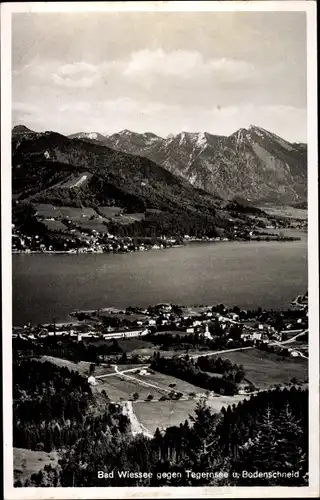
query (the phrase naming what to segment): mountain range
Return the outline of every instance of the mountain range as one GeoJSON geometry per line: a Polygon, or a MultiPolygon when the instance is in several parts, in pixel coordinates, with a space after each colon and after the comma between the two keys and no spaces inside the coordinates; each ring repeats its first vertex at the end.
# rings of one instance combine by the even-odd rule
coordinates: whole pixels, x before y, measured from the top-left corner
{"type": "Polygon", "coordinates": [[[268,216],[251,201],[287,200],[302,204],[306,202],[306,146],[302,144],[290,144],[279,137],[255,127],[241,130],[229,137],[200,134],[183,133],[163,139],[151,133],[137,134],[127,130],[107,137],[97,133],[79,133],[68,137],[52,131],[41,133],[33,131],[21,124],[12,129],[12,190],[15,213],[18,206],[19,218],[24,217],[24,206],[31,206],[36,213],[40,204],[51,205],[53,211],[57,207],[90,207],[95,214],[92,228],[97,223],[107,224],[116,233],[121,225],[121,233],[150,235],[175,234],[215,235],[221,230],[230,234],[235,226],[248,230],[264,217],[265,223],[268,216]],[[126,217],[113,217],[114,210],[121,210],[126,217]],[[123,224],[131,226],[123,229],[123,224]]]}
{"type": "Polygon", "coordinates": [[[240,130],[229,136],[214,135],[207,133],[197,133],[183,132],[163,138],[151,133],[141,134],[126,130],[107,136],[94,132],[73,134],[69,137],[102,144],[116,150],[147,158],[174,174],[190,182],[193,186],[225,199],[232,199],[237,196],[255,203],[268,202],[280,204],[305,202],[307,198],[307,145],[302,143],[291,143],[260,127],[252,126],[240,130]]]}
{"type": "MultiPolygon", "coordinates": [[[[223,200],[219,195],[214,195],[194,186],[185,179],[174,174],[147,158],[111,149],[97,140],[89,138],[70,138],[54,132],[37,133],[23,126],[16,126],[12,132],[12,189],[15,213],[18,208],[20,218],[24,215],[23,205],[38,207],[40,203],[56,207],[91,207],[99,214],[105,214],[108,207],[120,208],[127,214],[138,214],[144,221],[132,225],[128,230],[137,234],[151,235],[172,234],[216,234],[216,228],[226,229],[233,224],[247,225],[247,213],[255,214],[260,213],[259,209],[233,201],[223,200]]],[[[103,216],[103,223],[120,225],[123,219],[103,216]]]]}

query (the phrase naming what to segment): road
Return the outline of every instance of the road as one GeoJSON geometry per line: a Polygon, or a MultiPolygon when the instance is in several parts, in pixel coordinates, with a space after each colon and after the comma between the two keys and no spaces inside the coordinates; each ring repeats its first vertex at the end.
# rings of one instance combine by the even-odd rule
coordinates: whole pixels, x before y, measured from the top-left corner
{"type": "Polygon", "coordinates": [[[123,408],[123,414],[127,416],[129,418],[131,426],[131,431],[133,436],[136,436],[138,434],[142,434],[148,438],[152,438],[153,434],[139,421],[133,409],[132,402],[128,401],[124,403],[123,408]]]}
{"type": "MultiPolygon", "coordinates": [[[[115,370],[117,374],[134,381],[141,385],[143,385],[147,387],[155,388],[158,390],[163,392],[163,391],[169,394],[173,390],[170,388],[168,389],[164,387],[160,386],[156,384],[151,383],[144,380],[139,379],[130,375],[128,375],[123,371],[118,371],[118,368],[116,364],[115,366],[115,370]]],[[[183,391],[178,391],[181,392],[183,391]]]]}
{"type": "MultiPolygon", "coordinates": [[[[308,329],[306,329],[293,337],[287,340],[280,342],[276,341],[273,343],[268,345],[274,345],[279,346],[286,345],[291,343],[296,339],[301,336],[306,334],[308,331],[308,329]]],[[[309,359],[308,356],[307,356],[297,349],[293,349],[297,352],[299,356],[304,358],[305,359],[309,359]]]]}
{"type": "MultiPolygon", "coordinates": [[[[235,348],[222,350],[210,352],[203,351],[205,352],[199,354],[193,355],[189,355],[190,358],[195,359],[202,356],[208,356],[217,355],[229,352],[241,351],[243,350],[252,349],[255,347],[253,346],[249,346],[245,347],[235,348]]],[[[186,355],[184,354],[180,356],[178,357],[182,357],[186,355]]]]}
{"type": "MultiPolygon", "coordinates": [[[[137,367],[119,371],[117,365],[114,365],[115,372],[96,376],[97,379],[101,379],[112,376],[121,375],[125,376],[131,379],[148,386],[163,390],[167,392],[171,392],[171,390],[168,390],[154,384],[149,383],[136,378],[126,374],[137,370],[148,369],[150,365],[142,365],[138,369],[137,367]]],[[[254,349],[256,346],[248,346],[244,347],[234,348],[216,351],[204,352],[192,355],[189,355],[189,358],[196,359],[202,356],[209,356],[218,355],[230,352],[242,351],[245,350],[254,349]]],[[[299,337],[306,334],[309,331],[306,329],[293,337],[287,340],[283,341],[275,341],[269,344],[270,345],[282,346],[283,345],[289,344],[295,340],[299,337]]],[[[304,354],[297,350],[300,356],[309,359],[304,354]]],[[[179,357],[183,357],[187,355],[184,353],[179,355],[179,357]]]]}
{"type": "MultiPolygon", "coordinates": [[[[119,370],[117,365],[114,365],[115,372],[95,377],[100,379],[112,376],[118,376],[130,379],[142,385],[156,389],[162,392],[170,393],[173,390],[137,378],[127,374],[142,369],[147,369],[149,365],[145,365],[138,368],[137,367],[120,371],[119,370]]],[[[123,413],[129,418],[131,426],[131,431],[133,436],[140,434],[142,434],[147,437],[152,438],[153,436],[151,432],[140,422],[134,412],[132,402],[130,401],[126,401],[122,403],[123,405],[123,413]]],[[[189,357],[193,359],[196,359],[201,356],[207,356],[218,355],[230,352],[241,351],[255,348],[252,346],[247,346],[249,347],[234,348],[211,352],[206,352],[190,356],[189,357]]],[[[287,340],[282,342],[275,342],[269,345],[277,345],[288,344],[308,332],[306,330],[287,340]]],[[[180,399],[180,401],[185,401],[191,398],[185,393],[181,391],[183,395],[180,399]]],[[[159,398],[155,398],[148,403],[159,403],[159,398]]],[[[300,356],[309,359],[304,354],[299,351],[297,351],[300,356]]],[[[146,402],[143,400],[137,400],[137,402],[146,402]]],[[[255,391],[253,394],[257,393],[259,391],[255,391]]],[[[183,353],[180,357],[185,356],[183,353]]],[[[250,396],[250,394],[246,394],[246,396],[250,396]]]]}
{"type": "Polygon", "coordinates": [[[270,345],[272,345],[277,344],[282,345],[290,343],[296,339],[297,338],[308,333],[308,329],[307,329],[305,330],[304,330],[293,337],[287,340],[280,342],[276,342],[270,345]]]}
{"type": "Polygon", "coordinates": [[[137,367],[129,369],[124,370],[120,372],[118,369],[117,365],[113,365],[115,370],[114,372],[106,374],[100,375],[98,375],[94,378],[99,379],[100,379],[108,377],[126,373],[149,368],[149,365],[144,365],[140,367],[137,367]]]}

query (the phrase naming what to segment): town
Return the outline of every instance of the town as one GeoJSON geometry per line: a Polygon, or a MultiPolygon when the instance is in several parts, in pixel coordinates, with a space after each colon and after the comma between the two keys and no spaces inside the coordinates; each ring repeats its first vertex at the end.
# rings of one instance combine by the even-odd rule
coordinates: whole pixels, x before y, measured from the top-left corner
{"type": "Polygon", "coordinates": [[[292,229],[306,231],[308,221],[284,217],[250,214],[229,213],[234,216],[226,220],[226,228],[216,228],[212,234],[212,229],[208,228],[203,233],[187,234],[181,230],[178,234],[157,234],[156,230],[152,231],[153,235],[146,235],[142,225],[151,218],[165,216],[163,212],[150,209],[143,213],[125,213],[121,207],[100,207],[96,210],[86,207],[56,207],[50,204],[38,204],[27,208],[16,201],[12,226],[12,252],[17,253],[65,253],[69,254],[86,253],[127,253],[127,252],[164,249],[183,245],[194,242],[259,241],[290,241],[302,239],[300,237],[284,234],[284,229],[292,229]],[[22,215],[16,216],[17,209],[21,210],[22,215]]]}
{"type": "Polygon", "coordinates": [[[232,349],[239,349],[251,346],[278,353],[284,356],[299,356],[306,357],[308,330],[308,291],[303,295],[299,295],[292,301],[287,311],[265,311],[260,308],[253,311],[247,311],[234,306],[231,310],[223,305],[209,306],[201,305],[190,307],[167,304],[159,304],[145,308],[139,307],[129,307],[123,310],[110,307],[97,310],[71,312],[72,322],[59,324],[54,320],[48,325],[34,325],[30,323],[21,327],[13,327],[13,339],[44,342],[49,338],[54,338],[59,341],[60,346],[69,342],[91,346],[91,362],[121,362],[138,364],[151,362],[152,355],[124,355],[115,341],[136,339],[157,345],[162,354],[174,355],[180,352],[205,354],[213,350],[232,349]],[[118,348],[120,352],[118,356],[114,354],[118,348]],[[300,345],[296,344],[299,339],[300,345]]]}

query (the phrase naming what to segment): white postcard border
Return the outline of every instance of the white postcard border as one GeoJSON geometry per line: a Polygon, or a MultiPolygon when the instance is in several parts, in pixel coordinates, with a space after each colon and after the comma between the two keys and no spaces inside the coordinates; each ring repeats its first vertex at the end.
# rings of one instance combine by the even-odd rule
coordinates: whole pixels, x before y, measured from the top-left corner
{"type": "Polygon", "coordinates": [[[316,1],[287,1],[283,1],[217,2],[190,1],[160,2],[155,1],[143,2],[36,2],[7,3],[1,5],[1,167],[2,203],[1,217],[2,225],[1,243],[2,253],[2,289],[3,373],[3,432],[4,496],[6,500],[62,498],[76,499],[85,498],[193,498],[198,497],[209,498],[222,496],[232,498],[317,497],[319,493],[319,299],[318,254],[318,220],[317,101],[316,28],[316,1]],[[13,488],[12,413],[12,354],[11,350],[12,328],[12,269],[11,244],[11,14],[21,12],[64,12],[103,11],[214,11],[221,12],[244,11],[305,11],[307,18],[308,135],[308,265],[309,287],[309,380],[310,478],[310,487],[155,487],[65,488],[13,488]]]}

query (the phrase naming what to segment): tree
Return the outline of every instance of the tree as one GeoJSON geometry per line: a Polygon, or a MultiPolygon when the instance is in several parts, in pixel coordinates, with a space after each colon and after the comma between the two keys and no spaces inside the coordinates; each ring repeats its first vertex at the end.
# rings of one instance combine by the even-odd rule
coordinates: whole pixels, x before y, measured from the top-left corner
{"type": "Polygon", "coordinates": [[[120,364],[127,364],[128,362],[128,358],[126,352],[124,351],[120,359],[120,364]]]}
{"type": "Polygon", "coordinates": [[[146,400],[149,401],[153,400],[154,396],[151,394],[149,394],[146,400]]]}
{"type": "MultiPolygon", "coordinates": [[[[255,436],[247,441],[240,449],[239,458],[236,458],[233,465],[235,471],[240,472],[243,470],[250,472],[271,472],[276,471],[283,472],[300,471],[301,474],[306,472],[307,452],[303,449],[302,430],[287,404],[285,409],[281,411],[279,415],[275,416],[275,412],[269,405],[258,424],[258,430],[255,436]]],[[[240,478],[237,483],[239,486],[286,485],[293,485],[293,479],[280,478],[271,476],[263,478],[240,478]]],[[[301,476],[297,480],[298,484],[301,484],[301,476]]]]}
{"type": "Polygon", "coordinates": [[[139,398],[139,393],[135,392],[136,393],[133,393],[132,397],[134,401],[138,400],[139,398]]]}
{"type": "MultiPolygon", "coordinates": [[[[301,484],[301,479],[308,471],[308,438],[301,425],[301,422],[294,416],[288,402],[276,420],[276,430],[278,438],[277,443],[277,447],[274,466],[276,470],[287,472],[292,471],[299,472],[299,477],[295,479],[297,484],[301,484]]],[[[291,482],[287,480],[287,484],[293,485],[293,481],[291,478],[291,482]]]]}

